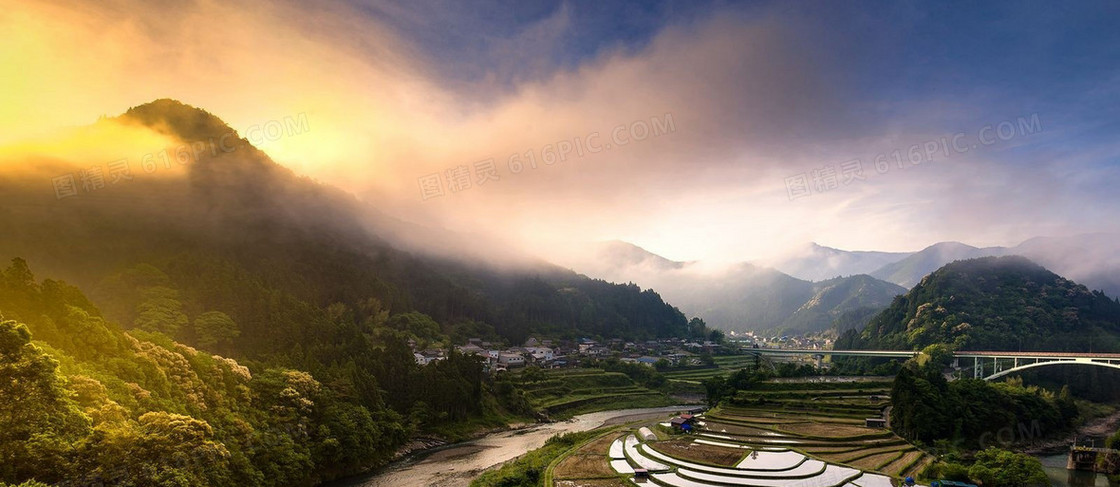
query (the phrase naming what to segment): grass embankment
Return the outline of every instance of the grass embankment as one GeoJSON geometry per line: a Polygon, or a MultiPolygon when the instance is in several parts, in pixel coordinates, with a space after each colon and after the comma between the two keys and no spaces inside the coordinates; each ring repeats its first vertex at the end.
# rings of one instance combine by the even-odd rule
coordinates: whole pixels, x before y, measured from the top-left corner
{"type": "Polygon", "coordinates": [[[546,473],[553,467],[553,475],[583,475],[589,478],[607,481],[602,487],[626,484],[608,482],[618,480],[606,461],[606,453],[615,436],[606,435],[618,427],[608,427],[589,431],[569,433],[552,437],[541,447],[502,465],[500,468],[485,472],[471,483],[471,487],[536,486],[555,482],[546,473]],[[601,463],[597,461],[591,451],[598,451],[597,456],[601,463]],[[563,465],[569,460],[575,463],[571,465],[563,465]],[[606,443],[594,439],[601,440],[608,437],[606,443]],[[585,474],[578,474],[574,472],[589,472],[585,474]]]}

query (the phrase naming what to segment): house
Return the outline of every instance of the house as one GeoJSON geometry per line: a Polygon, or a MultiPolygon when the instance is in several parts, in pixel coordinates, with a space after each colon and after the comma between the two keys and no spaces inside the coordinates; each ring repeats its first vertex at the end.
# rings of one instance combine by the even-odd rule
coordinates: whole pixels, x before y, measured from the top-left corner
{"type": "Polygon", "coordinates": [[[525,365],[525,357],[522,355],[517,353],[501,352],[497,358],[498,364],[506,366],[508,368],[517,367],[521,367],[525,365]]]}
{"type": "Polygon", "coordinates": [[[866,418],[865,421],[865,427],[872,428],[886,428],[886,420],[881,418],[866,418]]]}
{"type": "Polygon", "coordinates": [[[443,360],[445,357],[426,351],[424,352],[415,352],[414,357],[418,365],[425,366],[431,363],[436,361],[443,360]]]}
{"type": "Polygon", "coordinates": [[[648,481],[650,477],[648,470],[644,468],[635,468],[634,471],[634,481],[640,483],[644,483],[648,481]]]}
{"type": "Polygon", "coordinates": [[[691,432],[693,428],[692,418],[691,415],[685,415],[679,416],[681,417],[673,418],[670,422],[670,424],[673,429],[678,430],[685,432],[691,432]],[[688,416],[688,418],[684,417],[688,416]]]}
{"type": "Polygon", "coordinates": [[[483,355],[485,351],[482,347],[473,343],[469,343],[469,344],[457,347],[458,351],[465,355],[483,355]]]}
{"type": "Polygon", "coordinates": [[[545,347],[528,347],[526,350],[533,359],[535,361],[541,362],[542,361],[549,361],[554,359],[554,353],[552,349],[545,347]]]}

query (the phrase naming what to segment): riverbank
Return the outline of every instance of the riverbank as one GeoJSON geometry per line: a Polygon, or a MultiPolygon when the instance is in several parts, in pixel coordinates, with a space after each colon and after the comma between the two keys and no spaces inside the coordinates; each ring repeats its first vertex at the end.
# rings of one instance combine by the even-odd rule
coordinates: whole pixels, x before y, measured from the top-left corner
{"type": "Polygon", "coordinates": [[[1043,456],[1068,452],[1069,447],[1076,439],[1086,437],[1101,438],[1110,436],[1120,429],[1120,408],[1110,414],[1092,419],[1063,437],[1045,441],[1029,447],[1023,452],[1037,456],[1043,456]]]}
{"type": "Polygon", "coordinates": [[[418,485],[444,487],[466,487],[476,477],[486,470],[502,465],[544,445],[548,439],[558,434],[592,430],[601,426],[625,423],[664,416],[689,407],[677,405],[671,407],[640,409],[625,409],[584,414],[565,421],[523,425],[517,428],[506,428],[469,441],[447,444],[424,449],[418,442],[414,451],[374,473],[329,484],[333,487],[392,487],[404,485],[418,485]]]}
{"type": "Polygon", "coordinates": [[[464,437],[453,439],[436,435],[421,435],[413,438],[397,449],[388,465],[381,469],[387,468],[393,463],[413,455],[418,455],[451,445],[470,441],[482,438],[492,434],[529,428],[540,423],[512,423],[501,427],[481,428],[468,434],[464,437]]]}

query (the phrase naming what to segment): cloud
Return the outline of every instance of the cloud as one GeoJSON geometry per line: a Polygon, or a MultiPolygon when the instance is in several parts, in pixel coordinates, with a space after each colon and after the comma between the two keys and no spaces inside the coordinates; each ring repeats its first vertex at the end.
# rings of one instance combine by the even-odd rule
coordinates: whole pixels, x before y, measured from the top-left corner
{"type": "MultiPolygon", "coordinates": [[[[1060,223],[1087,200],[1015,165],[1012,147],[1059,139],[1060,129],[1048,126],[1046,139],[1017,139],[996,148],[876,175],[873,157],[1031,112],[1004,99],[986,105],[993,89],[979,84],[948,93],[891,87],[890,75],[897,70],[910,82],[921,74],[923,55],[941,62],[944,53],[891,52],[902,28],[857,37],[827,26],[826,20],[776,7],[712,7],[703,14],[647,22],[650,32],[639,41],[613,40],[574,55],[570,46],[585,43],[587,15],[568,5],[507,15],[531,17],[488,35],[482,17],[457,26],[454,6],[435,4],[406,8],[395,5],[244,1],[143,2],[138,0],[110,0],[103,2],[17,2],[0,15],[0,25],[9,35],[0,52],[5,72],[0,92],[0,143],[9,143],[167,96],[211,111],[239,130],[286,117],[307,116],[307,133],[268,141],[261,148],[293,170],[351,191],[392,215],[423,224],[500,237],[546,254],[579,241],[623,238],[675,259],[748,260],[812,239],[836,247],[910,250],[951,238],[982,244],[1009,243],[1043,230],[1067,229],[1060,223]],[[784,178],[861,157],[867,179],[791,202],[784,178]],[[550,164],[542,159],[562,141],[586,141],[594,133],[606,145],[617,126],[625,135],[671,116],[673,131],[550,164]],[[493,158],[498,179],[454,193],[446,185],[447,171],[493,158]],[[475,42],[460,60],[431,47],[443,28],[462,42],[475,42]],[[441,178],[444,195],[423,200],[419,181],[434,174],[441,178]],[[1041,195],[1049,203],[1044,208],[1031,202],[1041,195]]],[[[836,19],[857,29],[872,29],[888,14],[845,13],[836,19]]],[[[950,65],[937,63],[937,79],[955,79],[950,65]]],[[[1033,160],[1037,167],[1055,167],[1063,156],[1048,160],[1033,160]]],[[[929,20],[907,11],[908,23],[929,20]]]]}

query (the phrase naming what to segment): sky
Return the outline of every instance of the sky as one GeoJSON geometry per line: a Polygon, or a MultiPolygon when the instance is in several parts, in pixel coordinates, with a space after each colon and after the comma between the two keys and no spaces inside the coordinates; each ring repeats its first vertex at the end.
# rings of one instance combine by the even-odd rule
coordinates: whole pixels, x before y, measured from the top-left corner
{"type": "MultiPolygon", "coordinates": [[[[498,238],[546,256],[564,254],[580,242],[622,239],[672,259],[726,262],[760,259],[811,241],[842,249],[909,251],[950,239],[978,246],[1013,245],[1033,236],[1118,231],[1120,152],[1120,6],[1114,2],[764,2],[647,1],[461,2],[139,1],[8,1],[0,13],[0,145],[23,144],[159,98],[172,98],[208,110],[245,135],[277,121],[303,120],[305,129],[252,140],[278,162],[317,180],[346,189],[381,211],[413,222],[498,238]]],[[[104,146],[89,157],[111,158],[119,140],[102,136],[104,146]]]]}

